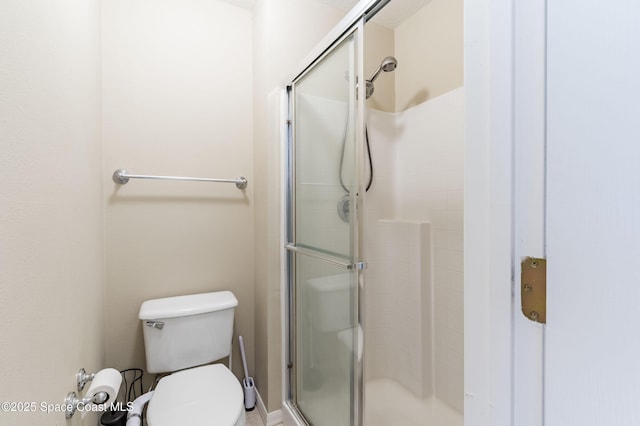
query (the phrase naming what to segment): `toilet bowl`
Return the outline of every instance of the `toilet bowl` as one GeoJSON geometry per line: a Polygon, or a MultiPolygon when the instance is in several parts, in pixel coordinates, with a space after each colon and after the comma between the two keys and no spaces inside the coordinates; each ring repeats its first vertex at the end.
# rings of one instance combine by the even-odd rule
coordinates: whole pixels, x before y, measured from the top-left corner
{"type": "Polygon", "coordinates": [[[244,393],[240,382],[224,364],[210,364],[230,355],[233,331],[234,310],[238,303],[233,293],[226,291],[189,295],[150,300],[141,305],[139,317],[142,321],[147,371],[151,373],[172,373],[159,380],[147,408],[147,426],[174,426],[178,425],[201,426],[244,426],[246,421],[244,407],[244,393]]]}
{"type": "Polygon", "coordinates": [[[149,426],[204,425],[218,425],[245,426],[245,416],[243,391],[237,379],[226,366],[219,364],[214,364],[189,369],[174,373],[161,379],[158,384],[147,408],[147,419],[149,426]]]}

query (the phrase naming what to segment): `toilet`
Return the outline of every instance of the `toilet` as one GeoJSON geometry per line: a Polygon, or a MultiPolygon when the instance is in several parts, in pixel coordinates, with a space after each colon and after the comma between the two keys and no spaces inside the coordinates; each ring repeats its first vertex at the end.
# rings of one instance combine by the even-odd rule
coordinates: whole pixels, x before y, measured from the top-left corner
{"type": "Polygon", "coordinates": [[[139,317],[142,321],[147,371],[151,373],[172,373],[159,380],[147,408],[146,418],[149,426],[173,426],[181,424],[193,426],[245,426],[244,393],[240,382],[224,364],[210,364],[231,354],[234,313],[238,301],[230,290],[149,300],[144,302],[139,310],[139,317]]]}
{"type": "Polygon", "coordinates": [[[344,330],[353,328],[352,307],[351,309],[353,286],[350,274],[340,274],[338,275],[324,276],[307,280],[308,296],[308,314],[310,323],[313,328],[322,332],[330,332],[344,330]]]}

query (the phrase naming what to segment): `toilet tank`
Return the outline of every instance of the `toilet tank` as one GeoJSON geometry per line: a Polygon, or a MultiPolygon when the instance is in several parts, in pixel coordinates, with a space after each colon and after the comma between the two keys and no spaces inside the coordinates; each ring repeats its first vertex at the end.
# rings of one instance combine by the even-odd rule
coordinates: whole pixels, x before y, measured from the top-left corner
{"type": "Polygon", "coordinates": [[[148,373],[162,373],[175,371],[208,363],[229,356],[232,340],[234,311],[239,302],[231,291],[221,291],[149,300],[142,303],[138,316],[142,322],[147,368],[148,373]]]}
{"type": "Polygon", "coordinates": [[[338,274],[340,275],[324,276],[307,280],[308,296],[308,320],[312,328],[325,332],[339,331],[353,328],[352,305],[353,293],[352,274],[338,274]]]}

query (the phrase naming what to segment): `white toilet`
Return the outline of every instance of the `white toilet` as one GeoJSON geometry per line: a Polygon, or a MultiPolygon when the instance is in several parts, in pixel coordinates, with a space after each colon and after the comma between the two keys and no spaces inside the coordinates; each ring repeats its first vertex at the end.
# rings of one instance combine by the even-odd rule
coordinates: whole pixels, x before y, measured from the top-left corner
{"type": "Polygon", "coordinates": [[[240,382],[224,364],[204,365],[228,356],[231,351],[234,311],[239,302],[230,291],[223,291],[150,300],[146,301],[140,307],[139,318],[143,323],[147,370],[150,373],[173,373],[159,380],[147,409],[147,422],[149,426],[172,426],[179,425],[202,426],[245,426],[244,393],[240,382]]]}

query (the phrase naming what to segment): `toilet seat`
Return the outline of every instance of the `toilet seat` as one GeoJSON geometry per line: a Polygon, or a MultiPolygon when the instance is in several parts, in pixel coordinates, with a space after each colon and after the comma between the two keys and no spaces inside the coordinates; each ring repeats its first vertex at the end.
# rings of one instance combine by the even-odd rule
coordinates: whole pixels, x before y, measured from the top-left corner
{"type": "Polygon", "coordinates": [[[159,381],[147,408],[147,419],[149,426],[175,426],[179,425],[202,426],[245,426],[244,394],[239,381],[224,364],[214,364],[180,371],[164,377],[159,381]]]}

